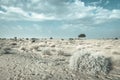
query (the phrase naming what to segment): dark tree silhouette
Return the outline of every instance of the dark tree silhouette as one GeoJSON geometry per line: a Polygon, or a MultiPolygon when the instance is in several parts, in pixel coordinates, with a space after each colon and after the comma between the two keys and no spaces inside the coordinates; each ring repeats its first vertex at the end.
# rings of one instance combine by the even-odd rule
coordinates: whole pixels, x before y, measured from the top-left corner
{"type": "Polygon", "coordinates": [[[87,36],[85,34],[82,34],[78,35],[78,38],[85,38],[87,36]]]}
{"type": "Polygon", "coordinates": [[[50,39],[53,39],[53,37],[50,37],[50,39]]]}
{"type": "Polygon", "coordinates": [[[118,40],[117,36],[115,39],[116,40],[118,40]]]}
{"type": "Polygon", "coordinates": [[[17,37],[14,37],[14,40],[17,41],[17,37]]]}

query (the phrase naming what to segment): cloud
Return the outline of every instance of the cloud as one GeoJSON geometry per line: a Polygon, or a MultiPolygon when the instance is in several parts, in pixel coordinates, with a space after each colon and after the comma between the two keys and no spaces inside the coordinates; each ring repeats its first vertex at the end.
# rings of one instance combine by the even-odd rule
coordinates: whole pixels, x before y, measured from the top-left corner
{"type": "Polygon", "coordinates": [[[28,19],[36,21],[39,20],[37,21],[44,20],[54,20],[56,18],[53,16],[49,16],[42,14],[40,14],[32,12],[31,14],[32,15],[28,17],[28,19]]]}
{"type": "Polygon", "coordinates": [[[97,1],[89,3],[89,5],[96,6],[97,6],[102,3],[103,0],[98,0],[100,1],[97,1]]]}
{"type": "Polygon", "coordinates": [[[112,10],[112,12],[110,16],[108,17],[111,19],[120,19],[120,10],[112,10]]]}
{"type": "MultiPolygon", "coordinates": [[[[35,21],[54,21],[56,20],[65,22],[65,24],[72,24],[77,25],[84,24],[85,26],[89,26],[93,25],[100,24],[113,20],[118,19],[120,19],[119,14],[120,14],[120,10],[115,9],[111,10],[105,9],[101,7],[95,6],[98,4],[100,4],[104,1],[100,0],[97,2],[90,3],[95,5],[93,5],[85,6],[85,3],[79,0],[18,0],[0,0],[0,2],[2,6],[0,8],[0,20],[14,20],[14,21],[18,20],[35,21]]],[[[107,1],[106,3],[108,4],[109,2],[107,1]]]]}
{"type": "Polygon", "coordinates": [[[3,6],[0,8],[4,9],[0,11],[0,13],[1,19],[10,20],[24,20],[37,21],[47,20],[51,20],[55,18],[52,16],[48,16],[44,14],[40,13],[31,12],[27,12],[22,9],[18,7],[9,7],[3,6]]]}

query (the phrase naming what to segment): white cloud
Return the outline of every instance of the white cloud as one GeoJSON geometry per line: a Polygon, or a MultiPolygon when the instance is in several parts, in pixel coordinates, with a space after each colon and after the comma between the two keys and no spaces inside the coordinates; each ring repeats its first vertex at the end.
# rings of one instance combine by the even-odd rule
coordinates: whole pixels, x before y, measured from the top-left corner
{"type": "Polygon", "coordinates": [[[44,14],[40,14],[32,12],[31,15],[32,16],[27,17],[33,20],[52,20],[56,18],[53,16],[48,16],[44,14]]]}
{"type": "Polygon", "coordinates": [[[96,6],[102,3],[102,0],[98,0],[100,1],[97,1],[89,3],[91,5],[96,6]]]}
{"type": "Polygon", "coordinates": [[[10,20],[24,20],[37,21],[47,20],[51,20],[54,19],[54,16],[48,16],[44,14],[40,13],[30,12],[31,15],[29,15],[29,12],[27,12],[18,7],[8,7],[4,6],[4,7],[7,11],[8,12],[3,12],[1,11],[0,13],[1,19],[10,20]]]}
{"type": "MultiPolygon", "coordinates": [[[[55,20],[59,20],[71,23],[82,24],[89,25],[94,24],[92,25],[96,24],[105,23],[103,22],[109,21],[113,19],[120,19],[119,14],[120,14],[120,10],[111,10],[105,9],[101,7],[93,6],[85,6],[85,3],[80,1],[81,0],[75,0],[75,2],[66,2],[69,0],[28,0],[25,2],[24,2],[20,0],[18,4],[17,0],[11,0],[11,3],[10,0],[1,0],[1,4],[5,6],[3,7],[8,11],[6,12],[0,12],[0,21],[1,19],[10,20],[21,20],[38,21],[55,20]],[[9,8],[8,6],[9,4],[9,8]]],[[[102,0],[97,1],[99,2],[94,2],[94,4],[98,4],[102,3],[102,0]]],[[[106,3],[108,3],[107,1],[106,3]]]]}
{"type": "Polygon", "coordinates": [[[120,19],[120,10],[112,10],[111,15],[108,17],[111,19],[120,19]]]}

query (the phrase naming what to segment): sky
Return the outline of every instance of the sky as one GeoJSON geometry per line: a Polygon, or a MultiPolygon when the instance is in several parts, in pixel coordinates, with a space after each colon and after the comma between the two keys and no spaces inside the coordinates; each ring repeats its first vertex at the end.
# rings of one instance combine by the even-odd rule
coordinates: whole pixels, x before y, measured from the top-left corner
{"type": "Polygon", "coordinates": [[[15,37],[24,38],[28,37],[29,38],[33,37],[36,38],[47,38],[51,37],[56,38],[69,38],[76,37],[80,34],[86,34],[87,38],[111,38],[120,37],[120,0],[0,0],[0,37],[3,38],[3,37],[8,38],[15,37]]]}

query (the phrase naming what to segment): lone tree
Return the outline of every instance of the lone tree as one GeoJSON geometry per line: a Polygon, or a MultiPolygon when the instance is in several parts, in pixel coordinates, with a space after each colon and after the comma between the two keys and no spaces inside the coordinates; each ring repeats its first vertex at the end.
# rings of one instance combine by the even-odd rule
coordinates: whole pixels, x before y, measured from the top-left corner
{"type": "Polygon", "coordinates": [[[85,34],[82,34],[78,35],[78,38],[85,38],[87,36],[85,34]]]}
{"type": "Polygon", "coordinates": [[[50,37],[50,39],[53,39],[53,37],[50,37]]]}
{"type": "Polygon", "coordinates": [[[17,37],[14,37],[14,40],[17,41],[17,37]]]}

